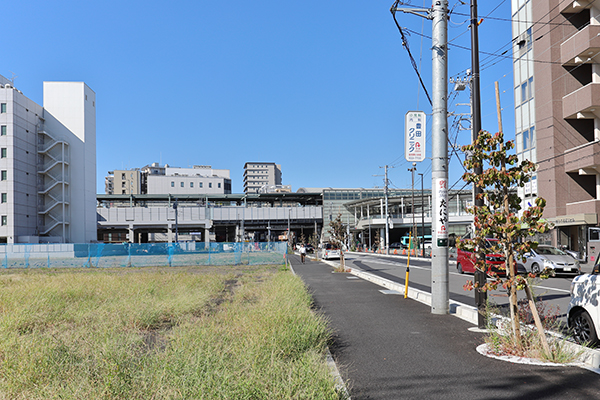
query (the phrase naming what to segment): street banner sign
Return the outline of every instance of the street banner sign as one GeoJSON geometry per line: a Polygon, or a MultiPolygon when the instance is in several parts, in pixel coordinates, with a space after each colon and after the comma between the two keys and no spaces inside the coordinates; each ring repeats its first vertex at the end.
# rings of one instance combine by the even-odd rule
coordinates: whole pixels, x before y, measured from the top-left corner
{"type": "Polygon", "coordinates": [[[408,162],[420,162],[425,159],[426,147],[426,116],[424,112],[420,111],[408,111],[405,116],[405,157],[408,162]]]}
{"type": "Polygon", "coordinates": [[[437,196],[435,197],[434,212],[433,218],[436,221],[432,221],[435,228],[435,237],[437,240],[437,247],[448,247],[448,195],[447,180],[445,179],[436,178],[434,181],[434,188],[437,192],[437,196]]]}

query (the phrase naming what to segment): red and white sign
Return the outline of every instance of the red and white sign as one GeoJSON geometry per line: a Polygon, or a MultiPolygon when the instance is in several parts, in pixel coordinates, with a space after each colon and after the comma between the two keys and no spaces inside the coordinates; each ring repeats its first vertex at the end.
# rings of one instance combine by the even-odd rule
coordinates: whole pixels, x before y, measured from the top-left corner
{"type": "Polygon", "coordinates": [[[436,222],[435,226],[436,228],[437,239],[448,239],[448,195],[447,180],[438,178],[435,181],[435,189],[437,194],[433,211],[436,222]]]}

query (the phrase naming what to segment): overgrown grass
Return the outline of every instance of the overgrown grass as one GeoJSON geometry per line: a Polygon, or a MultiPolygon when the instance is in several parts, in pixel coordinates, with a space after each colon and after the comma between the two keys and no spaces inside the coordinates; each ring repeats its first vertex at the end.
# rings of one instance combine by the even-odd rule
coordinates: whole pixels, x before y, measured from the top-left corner
{"type": "Polygon", "coordinates": [[[272,268],[258,267],[238,274],[177,272],[173,269],[131,273],[118,271],[35,273],[0,275],[0,398],[5,399],[270,399],[334,399],[343,397],[336,391],[334,380],[325,364],[323,354],[329,334],[324,320],[310,311],[311,299],[300,280],[289,273],[272,268]]]}

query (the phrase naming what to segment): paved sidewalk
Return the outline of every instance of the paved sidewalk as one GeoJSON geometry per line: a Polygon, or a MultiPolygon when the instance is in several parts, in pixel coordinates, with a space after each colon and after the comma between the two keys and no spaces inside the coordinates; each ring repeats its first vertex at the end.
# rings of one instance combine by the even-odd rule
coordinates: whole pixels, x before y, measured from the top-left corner
{"type": "Polygon", "coordinates": [[[316,309],[327,316],[334,334],[331,352],[353,399],[581,399],[600,398],[600,375],[577,367],[548,367],[509,363],[481,356],[475,349],[482,341],[482,334],[469,331],[472,324],[451,315],[432,315],[428,306],[397,294],[384,294],[381,287],[346,273],[332,273],[333,269],[327,264],[309,259],[302,265],[299,256],[289,255],[294,270],[305,282],[313,296],[316,309]]]}

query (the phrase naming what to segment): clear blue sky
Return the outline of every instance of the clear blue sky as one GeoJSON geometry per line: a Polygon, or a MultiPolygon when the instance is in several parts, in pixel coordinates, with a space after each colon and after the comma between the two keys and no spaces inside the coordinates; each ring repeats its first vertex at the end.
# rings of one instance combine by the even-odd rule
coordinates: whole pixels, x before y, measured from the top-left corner
{"type": "MultiPolygon", "coordinates": [[[[4,35],[0,73],[8,78],[16,75],[15,86],[35,101],[42,104],[42,81],[85,81],[97,94],[97,193],[104,193],[104,177],[108,170],[139,167],[156,161],[182,167],[199,164],[230,170],[234,193],[242,192],[243,166],[248,161],[276,162],[282,165],[283,183],[292,185],[294,191],[301,187],[367,187],[383,186],[382,167],[388,163],[393,187],[410,188],[411,178],[404,156],[404,114],[411,109],[432,112],[405,51],[390,11],[393,0],[349,1],[309,0],[295,3],[267,0],[254,2],[190,1],[36,1],[3,3],[2,31],[4,35]]],[[[482,120],[484,129],[497,132],[494,81],[501,83],[504,129],[508,137],[514,137],[514,108],[511,58],[493,58],[481,53],[482,120]]],[[[510,48],[511,26],[509,1],[479,1],[479,17],[489,16],[479,27],[481,52],[500,53],[510,48]]],[[[450,0],[453,11],[449,24],[449,76],[455,76],[470,67],[470,52],[457,46],[470,47],[469,6],[450,0]]],[[[413,31],[407,38],[427,88],[431,92],[431,22],[413,15],[397,13],[400,25],[413,31]]],[[[466,91],[449,103],[450,111],[467,112],[468,108],[453,105],[470,101],[466,91]]],[[[426,172],[425,187],[430,186],[430,160],[418,164],[418,172],[426,172]]],[[[451,184],[459,179],[462,169],[454,160],[450,169],[451,184]]],[[[469,141],[469,131],[460,131],[459,144],[469,141]]],[[[412,0],[412,5],[430,7],[431,2],[412,0]]]]}

